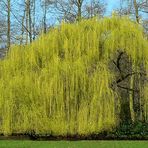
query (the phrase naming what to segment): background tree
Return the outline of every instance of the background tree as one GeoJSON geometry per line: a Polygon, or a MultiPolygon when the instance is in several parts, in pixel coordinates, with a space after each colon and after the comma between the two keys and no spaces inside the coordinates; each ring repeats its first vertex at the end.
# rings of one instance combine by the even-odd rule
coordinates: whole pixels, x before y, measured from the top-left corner
{"type": "Polygon", "coordinates": [[[100,15],[100,16],[104,14],[105,10],[105,3],[104,3],[99,0],[87,0],[89,1],[83,0],[55,0],[54,3],[54,5],[56,9],[60,14],[59,16],[66,21],[71,22],[73,22],[77,20],[78,21],[82,19],[80,18],[89,18],[93,16],[100,15]]]}
{"type": "Polygon", "coordinates": [[[99,0],[91,0],[87,5],[86,3],[84,10],[85,8],[86,13],[85,11],[86,15],[84,15],[88,18],[93,18],[91,17],[98,16],[103,17],[105,13],[106,9],[106,4],[99,0]]]}
{"type": "Polygon", "coordinates": [[[1,13],[0,15],[0,43],[5,44],[6,42],[6,34],[7,30],[6,25],[6,21],[2,15],[1,13]]]}
{"type": "Polygon", "coordinates": [[[7,0],[2,0],[0,1],[1,13],[2,14],[5,21],[0,25],[3,26],[5,22],[5,25],[8,31],[4,31],[2,26],[1,30],[1,34],[5,34],[5,39],[8,47],[9,49],[10,44],[10,40],[12,44],[26,44],[30,43],[35,39],[38,34],[42,32],[46,33],[48,28],[54,24],[57,23],[58,25],[61,20],[65,20],[67,22],[72,22],[80,20],[82,18],[90,18],[94,16],[103,16],[105,12],[105,4],[100,0],[24,0],[20,1],[14,0],[13,1],[7,0]]]}
{"type": "Polygon", "coordinates": [[[147,29],[147,22],[148,16],[147,18],[148,14],[147,16],[148,12],[148,0],[120,0],[120,8],[117,9],[117,12],[121,15],[128,15],[135,19],[137,23],[139,23],[143,25],[145,29],[146,34],[148,30],[147,29]]]}
{"type": "Polygon", "coordinates": [[[10,17],[11,5],[11,1],[9,0],[7,0],[7,48],[10,49],[11,41],[11,33],[10,35],[11,31],[11,22],[10,17]]]}
{"type": "Polygon", "coordinates": [[[41,0],[41,5],[43,12],[43,22],[42,20],[43,24],[42,27],[43,25],[43,32],[46,33],[47,31],[48,26],[47,23],[47,16],[49,13],[49,11],[48,11],[50,7],[51,6],[55,3],[54,2],[53,0],[41,0]]]}

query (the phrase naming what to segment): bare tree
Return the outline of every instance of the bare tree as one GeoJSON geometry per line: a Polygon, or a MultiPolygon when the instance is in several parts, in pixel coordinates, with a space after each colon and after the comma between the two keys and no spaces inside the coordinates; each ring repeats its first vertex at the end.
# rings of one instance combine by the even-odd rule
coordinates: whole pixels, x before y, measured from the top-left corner
{"type": "Polygon", "coordinates": [[[43,12],[43,21],[42,19],[43,32],[46,33],[47,31],[48,26],[47,23],[47,16],[49,11],[48,11],[51,5],[52,5],[56,2],[53,0],[41,0],[41,5],[43,12]]]}
{"type": "Polygon", "coordinates": [[[105,4],[99,0],[56,0],[54,1],[55,7],[56,8],[58,12],[59,10],[60,15],[62,15],[62,19],[66,20],[64,21],[73,22],[77,20],[78,21],[82,20],[80,19],[82,18],[88,18],[98,15],[102,15],[105,11],[105,4]]]}
{"type": "Polygon", "coordinates": [[[24,9],[24,13],[22,17],[20,18],[22,19],[21,26],[21,30],[20,41],[20,45],[23,44],[24,32],[25,32],[24,27],[25,15],[25,11],[24,9]]]}
{"type": "Polygon", "coordinates": [[[77,8],[78,12],[77,13],[77,20],[80,21],[82,16],[82,5],[84,0],[73,0],[73,2],[77,8]]]}
{"type": "Polygon", "coordinates": [[[87,18],[91,18],[95,16],[103,16],[105,12],[106,8],[106,4],[102,2],[99,0],[91,0],[90,3],[85,5],[86,16],[87,18]]]}
{"type": "Polygon", "coordinates": [[[117,10],[120,15],[133,15],[137,23],[141,23],[140,22],[142,15],[144,15],[144,13],[148,13],[148,0],[120,0],[120,8],[117,10]]]}
{"type": "Polygon", "coordinates": [[[32,40],[32,24],[31,11],[31,1],[30,0],[26,0],[25,2],[26,10],[25,9],[26,15],[26,28],[30,31],[26,33],[26,45],[28,42],[28,36],[31,44],[32,40]]]}
{"type": "Polygon", "coordinates": [[[7,30],[6,23],[6,22],[3,16],[0,14],[0,45],[1,43],[5,44],[6,42],[6,38],[5,40],[7,30]]]}
{"type": "Polygon", "coordinates": [[[10,15],[10,11],[11,7],[10,2],[12,1],[8,0],[7,1],[7,48],[10,49],[11,39],[11,34],[10,36],[11,28],[10,15]]]}
{"type": "Polygon", "coordinates": [[[35,28],[36,20],[36,0],[33,0],[32,3],[33,7],[32,5],[33,9],[33,20],[32,18],[33,22],[32,20],[32,25],[33,33],[32,31],[33,36],[33,40],[35,40],[36,34],[35,28]]]}

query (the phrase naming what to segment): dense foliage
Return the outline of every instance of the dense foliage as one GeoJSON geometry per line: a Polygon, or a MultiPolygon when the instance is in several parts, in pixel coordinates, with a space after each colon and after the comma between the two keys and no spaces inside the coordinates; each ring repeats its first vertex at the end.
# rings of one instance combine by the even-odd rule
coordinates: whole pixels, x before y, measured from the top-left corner
{"type": "MultiPolygon", "coordinates": [[[[122,105],[121,96],[111,86],[115,79],[115,74],[110,68],[109,64],[114,57],[116,52],[119,50],[126,53],[132,62],[132,68],[138,71],[140,64],[143,64],[146,70],[148,63],[148,44],[143,34],[142,28],[127,18],[118,18],[116,15],[111,18],[105,18],[99,21],[95,18],[90,20],[84,20],[78,23],[70,24],[63,23],[58,27],[50,30],[48,34],[42,36],[30,45],[13,47],[6,58],[0,62],[0,133],[6,134],[17,133],[25,133],[30,131],[34,131],[38,134],[67,135],[81,134],[88,135],[92,133],[99,133],[105,130],[112,131],[120,122],[120,112],[122,105]]],[[[147,91],[148,87],[145,83],[142,90],[143,94],[141,101],[144,104],[142,112],[144,116],[145,122],[148,122],[148,97],[147,91]]],[[[133,117],[134,116],[134,112],[132,108],[132,99],[130,96],[130,111],[133,117]]],[[[133,80],[131,77],[131,84],[133,80]]]]}

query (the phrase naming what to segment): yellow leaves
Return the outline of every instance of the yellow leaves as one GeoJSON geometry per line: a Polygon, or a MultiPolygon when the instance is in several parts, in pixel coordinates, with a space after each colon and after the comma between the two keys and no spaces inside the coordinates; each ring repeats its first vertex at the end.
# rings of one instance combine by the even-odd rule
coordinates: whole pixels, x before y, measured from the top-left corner
{"type": "MultiPolygon", "coordinates": [[[[114,15],[113,18],[105,18],[98,21],[96,18],[88,20],[84,20],[78,23],[72,24],[67,24],[63,23],[57,28],[51,29],[47,35],[43,35],[30,45],[13,47],[6,59],[0,62],[0,116],[2,116],[3,121],[2,129],[0,126],[0,131],[6,134],[15,131],[25,132],[29,130],[34,130],[38,133],[49,133],[66,135],[68,133],[73,134],[77,133],[82,134],[86,134],[94,132],[100,132],[104,129],[110,129],[118,123],[115,111],[115,98],[119,105],[120,103],[117,94],[109,87],[113,79],[113,75],[108,68],[108,63],[118,49],[126,52],[136,64],[137,60],[148,59],[148,44],[142,35],[141,28],[132,22],[127,18],[120,18],[114,15]],[[2,102],[6,101],[9,98],[8,102],[3,107],[2,102]],[[12,119],[17,121],[12,123],[12,119]],[[12,110],[13,114],[8,113],[12,110]],[[1,113],[5,110],[5,114],[1,113]]],[[[145,114],[148,114],[147,106],[145,106],[145,114]]],[[[144,62],[148,65],[147,60],[144,62]]],[[[146,98],[145,102],[148,102],[146,98]]],[[[119,110],[120,105],[118,107],[119,110]]]]}

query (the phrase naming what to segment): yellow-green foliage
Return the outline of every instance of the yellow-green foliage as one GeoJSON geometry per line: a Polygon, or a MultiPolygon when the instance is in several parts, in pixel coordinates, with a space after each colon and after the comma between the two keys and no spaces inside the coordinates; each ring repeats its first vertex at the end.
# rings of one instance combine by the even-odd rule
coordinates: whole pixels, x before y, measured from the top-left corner
{"type": "Polygon", "coordinates": [[[120,104],[118,95],[109,87],[114,78],[114,74],[111,73],[108,67],[108,63],[110,59],[118,49],[126,51],[132,60],[136,63],[145,58],[145,62],[148,54],[146,50],[147,43],[143,36],[141,28],[126,18],[111,17],[100,20],[95,19],[88,20],[84,20],[78,23],[72,24],[66,24],[62,23],[59,27],[52,29],[47,35],[43,35],[30,45],[24,46],[17,46],[12,48],[6,59],[0,62],[0,132],[5,134],[29,132],[33,130],[37,133],[43,134],[47,133],[55,135],[82,134],[98,133],[104,130],[110,130],[118,124],[118,110],[115,110],[115,104],[120,104]]]}

